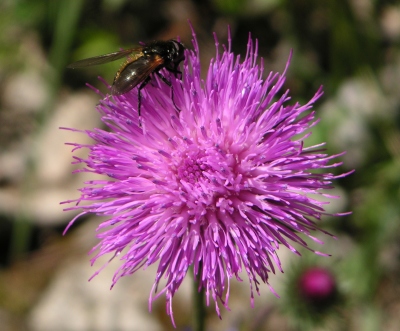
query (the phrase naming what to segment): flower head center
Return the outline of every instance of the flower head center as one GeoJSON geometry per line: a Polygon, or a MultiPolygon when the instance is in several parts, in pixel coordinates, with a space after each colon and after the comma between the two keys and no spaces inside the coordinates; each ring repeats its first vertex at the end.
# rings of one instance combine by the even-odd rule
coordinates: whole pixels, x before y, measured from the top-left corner
{"type": "Polygon", "coordinates": [[[199,180],[208,178],[203,175],[203,172],[208,171],[210,167],[209,166],[201,155],[197,154],[191,155],[188,153],[181,163],[177,168],[178,178],[191,184],[194,185],[199,182],[199,180]]]}
{"type": "Polygon", "coordinates": [[[228,154],[216,145],[200,148],[192,147],[180,152],[177,158],[181,161],[175,165],[175,176],[179,189],[180,198],[183,204],[187,206],[190,214],[197,215],[204,215],[209,210],[217,210],[231,212],[233,211],[232,203],[233,205],[232,197],[237,195],[243,188],[243,175],[237,172],[237,165],[234,156],[228,154]]]}

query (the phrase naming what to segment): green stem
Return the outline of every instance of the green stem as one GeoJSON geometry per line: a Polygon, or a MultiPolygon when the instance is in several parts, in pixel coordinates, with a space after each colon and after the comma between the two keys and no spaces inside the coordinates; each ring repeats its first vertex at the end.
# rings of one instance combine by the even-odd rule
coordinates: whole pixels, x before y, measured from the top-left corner
{"type": "MultiPolygon", "coordinates": [[[[206,315],[205,302],[205,295],[203,287],[199,292],[198,285],[198,281],[196,281],[194,273],[193,271],[193,307],[194,305],[193,317],[193,330],[196,331],[205,331],[205,319],[206,315]]],[[[198,276],[199,278],[201,274],[201,268],[198,276]]]]}
{"type": "Polygon", "coordinates": [[[29,249],[30,239],[32,235],[33,226],[29,219],[22,211],[17,216],[15,221],[13,224],[13,229],[11,238],[10,249],[10,264],[22,258],[26,253],[29,249]]]}

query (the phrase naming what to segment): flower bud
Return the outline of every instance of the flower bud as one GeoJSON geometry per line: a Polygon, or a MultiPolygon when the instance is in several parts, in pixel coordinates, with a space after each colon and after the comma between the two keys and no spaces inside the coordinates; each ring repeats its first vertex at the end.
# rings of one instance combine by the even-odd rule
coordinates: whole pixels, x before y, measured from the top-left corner
{"type": "Polygon", "coordinates": [[[328,270],[324,268],[320,267],[313,267],[306,270],[303,274],[299,279],[298,283],[299,291],[303,298],[307,300],[309,303],[317,305],[323,304],[324,305],[329,303],[333,300],[336,295],[336,281],[332,273],[328,270]]]}

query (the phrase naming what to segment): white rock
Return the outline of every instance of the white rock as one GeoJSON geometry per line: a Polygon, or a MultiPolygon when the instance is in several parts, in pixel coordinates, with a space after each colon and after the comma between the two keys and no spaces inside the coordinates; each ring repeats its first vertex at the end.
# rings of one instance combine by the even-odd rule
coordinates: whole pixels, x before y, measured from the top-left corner
{"type": "Polygon", "coordinates": [[[0,189],[0,196],[4,197],[0,203],[0,210],[8,214],[14,214],[22,211],[25,215],[29,215],[31,222],[38,224],[61,224],[77,213],[75,212],[63,213],[62,209],[71,206],[65,205],[60,206],[61,201],[70,200],[79,197],[78,189],[83,186],[83,182],[89,178],[91,174],[72,174],[72,171],[78,167],[71,164],[73,155],[83,156],[87,151],[71,153],[73,147],[65,145],[66,142],[77,142],[85,144],[93,143],[87,135],[65,130],[60,130],[59,127],[69,127],[84,130],[101,126],[100,117],[95,109],[95,105],[98,99],[95,94],[89,91],[85,93],[80,93],[66,97],[55,110],[37,137],[33,137],[24,145],[24,153],[20,150],[2,154],[0,160],[3,161],[0,172],[2,178],[10,178],[11,184],[0,189]],[[34,167],[28,167],[28,160],[32,161],[34,167]]]}
{"type": "Polygon", "coordinates": [[[92,140],[87,135],[65,130],[60,130],[61,127],[73,128],[83,130],[90,130],[96,127],[101,127],[100,116],[94,108],[99,99],[95,94],[90,92],[70,95],[59,103],[49,119],[46,123],[45,127],[40,133],[35,143],[35,152],[33,156],[37,171],[36,175],[39,183],[53,185],[60,182],[69,180],[71,172],[74,168],[71,165],[72,159],[72,155],[71,151],[73,147],[64,144],[68,142],[90,143],[92,140]]]}
{"type": "Polygon", "coordinates": [[[85,255],[77,260],[66,262],[63,267],[53,278],[52,282],[44,293],[30,314],[28,321],[31,329],[35,331],[85,331],[89,330],[96,331],[107,331],[111,330],[120,331],[159,331],[163,329],[156,320],[156,314],[148,313],[148,299],[155,273],[150,267],[146,272],[141,270],[133,275],[121,279],[114,288],[110,290],[112,277],[118,265],[118,260],[114,261],[89,282],[88,280],[94,272],[100,268],[108,259],[103,259],[97,262],[94,267],[90,266],[89,258],[85,255]]]}
{"type": "Polygon", "coordinates": [[[37,113],[43,108],[48,97],[48,90],[44,79],[37,70],[27,70],[12,76],[6,83],[4,88],[3,101],[6,108],[10,108],[16,111],[32,112],[37,113]]]}

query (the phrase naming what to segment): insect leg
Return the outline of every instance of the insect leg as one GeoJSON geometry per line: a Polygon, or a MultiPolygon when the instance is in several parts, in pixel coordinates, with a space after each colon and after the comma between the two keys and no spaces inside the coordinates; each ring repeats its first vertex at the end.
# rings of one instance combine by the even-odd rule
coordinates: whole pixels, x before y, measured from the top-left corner
{"type": "Polygon", "coordinates": [[[179,64],[175,64],[173,68],[170,67],[166,67],[167,70],[175,74],[174,75],[176,78],[178,73],[179,74],[181,75],[180,79],[181,77],[182,79],[182,72],[179,70],[178,69],[179,64]]]}
{"type": "Polygon", "coordinates": [[[180,70],[177,70],[173,71],[175,77],[178,78],[177,74],[180,74],[180,79],[182,79],[182,72],[180,70]]]}
{"type": "Polygon", "coordinates": [[[141,90],[148,84],[150,80],[150,76],[148,76],[141,84],[138,88],[138,115],[140,119],[141,113],[141,90]]]}
{"type": "Polygon", "coordinates": [[[179,113],[181,111],[177,106],[174,100],[174,90],[172,85],[171,82],[160,73],[157,70],[156,72],[157,76],[167,85],[171,88],[171,98],[174,106],[179,113]]]}

